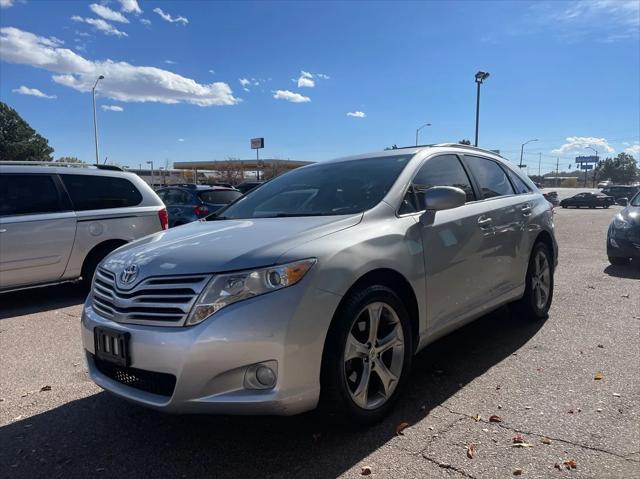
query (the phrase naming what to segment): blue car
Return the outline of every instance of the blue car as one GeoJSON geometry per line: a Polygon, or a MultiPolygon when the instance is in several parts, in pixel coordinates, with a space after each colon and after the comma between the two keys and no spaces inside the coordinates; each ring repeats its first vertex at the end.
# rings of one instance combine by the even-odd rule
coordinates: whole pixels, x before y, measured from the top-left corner
{"type": "Polygon", "coordinates": [[[219,186],[213,186],[189,184],[182,184],[163,188],[156,192],[167,207],[169,218],[169,227],[179,226],[205,217],[241,197],[242,193],[234,188],[219,186]]]}

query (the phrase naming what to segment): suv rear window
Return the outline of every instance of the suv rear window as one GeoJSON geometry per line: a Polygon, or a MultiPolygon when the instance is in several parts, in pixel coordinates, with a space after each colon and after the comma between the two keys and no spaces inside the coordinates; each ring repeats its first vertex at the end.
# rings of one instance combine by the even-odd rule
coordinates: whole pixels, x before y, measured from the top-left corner
{"type": "Polygon", "coordinates": [[[126,179],[106,176],[75,175],[71,174],[62,174],[61,177],[74,205],[75,211],[118,208],[136,206],[142,202],[142,196],[133,183],[126,179]]]}
{"type": "Polygon", "coordinates": [[[37,175],[3,174],[0,178],[0,216],[20,215],[29,214],[49,213],[61,211],[59,194],[52,177],[49,175],[37,175]]]}
{"type": "Polygon", "coordinates": [[[471,170],[478,182],[484,198],[489,198],[506,195],[513,195],[514,191],[503,169],[495,162],[491,160],[479,157],[465,155],[465,159],[471,170]]]}
{"type": "Polygon", "coordinates": [[[226,204],[230,203],[238,198],[243,195],[239,191],[227,190],[212,190],[208,191],[203,191],[198,193],[198,196],[203,202],[213,204],[226,204]]]}

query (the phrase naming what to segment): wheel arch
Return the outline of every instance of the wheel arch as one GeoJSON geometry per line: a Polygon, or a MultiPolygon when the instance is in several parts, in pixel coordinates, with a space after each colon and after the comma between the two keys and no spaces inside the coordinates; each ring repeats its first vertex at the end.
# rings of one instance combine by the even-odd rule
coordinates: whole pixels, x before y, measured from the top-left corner
{"type": "Polygon", "coordinates": [[[82,266],[81,273],[83,276],[86,271],[86,267],[91,265],[92,260],[93,261],[97,258],[101,259],[115,249],[128,243],[129,241],[122,239],[109,239],[97,244],[88,252],[83,261],[82,266]]]}
{"type": "Polygon", "coordinates": [[[551,255],[552,263],[554,269],[557,261],[556,252],[554,246],[554,241],[550,233],[546,230],[542,230],[537,236],[534,242],[533,241],[532,250],[536,243],[542,242],[548,248],[551,255]]]}

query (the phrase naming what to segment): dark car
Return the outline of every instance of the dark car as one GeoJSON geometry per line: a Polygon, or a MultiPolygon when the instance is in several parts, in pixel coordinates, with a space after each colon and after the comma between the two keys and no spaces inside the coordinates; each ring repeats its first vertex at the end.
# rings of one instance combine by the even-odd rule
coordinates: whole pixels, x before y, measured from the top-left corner
{"type": "Polygon", "coordinates": [[[217,186],[193,185],[187,184],[162,188],[156,192],[165,204],[167,208],[169,216],[169,227],[179,226],[205,217],[232,202],[243,195],[241,192],[233,188],[217,186]]]}
{"type": "Polygon", "coordinates": [[[552,192],[543,193],[543,195],[548,202],[551,203],[556,208],[559,204],[558,193],[555,191],[550,191],[552,192]]]}
{"type": "Polygon", "coordinates": [[[640,261],[640,191],[635,196],[629,203],[627,207],[614,217],[608,229],[607,242],[607,253],[609,260],[612,265],[626,265],[632,260],[636,263],[640,261]]]}
{"type": "Polygon", "coordinates": [[[601,193],[614,198],[616,201],[621,198],[626,198],[628,199],[633,198],[636,193],[640,190],[640,186],[615,185],[611,185],[602,189],[601,193]]]}
{"type": "Polygon", "coordinates": [[[572,197],[564,199],[559,203],[562,208],[573,207],[579,208],[584,207],[594,208],[599,207],[608,208],[615,203],[615,198],[599,193],[595,193],[583,192],[585,193],[580,193],[572,197]]]}
{"type": "Polygon", "coordinates": [[[239,190],[242,194],[245,194],[259,186],[263,184],[263,182],[244,182],[237,186],[238,191],[239,190]]]}

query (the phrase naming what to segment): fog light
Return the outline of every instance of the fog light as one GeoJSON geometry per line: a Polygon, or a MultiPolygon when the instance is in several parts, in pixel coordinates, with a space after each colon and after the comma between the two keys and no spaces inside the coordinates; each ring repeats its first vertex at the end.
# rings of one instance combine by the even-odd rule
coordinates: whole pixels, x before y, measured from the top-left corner
{"type": "Polygon", "coordinates": [[[270,368],[266,366],[259,366],[256,372],[256,378],[258,382],[262,385],[266,387],[272,387],[275,383],[276,377],[274,371],[270,368]]]}
{"type": "Polygon", "coordinates": [[[246,389],[270,389],[276,386],[277,378],[277,372],[278,368],[277,361],[273,360],[255,364],[248,367],[245,372],[244,385],[246,389]]]}

